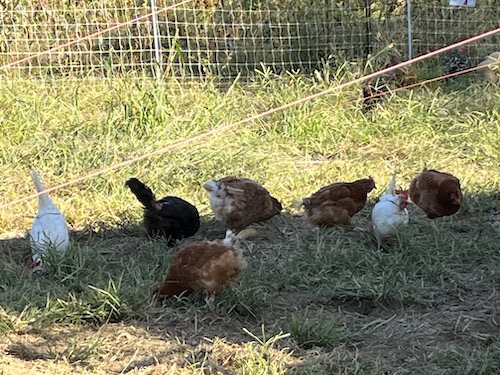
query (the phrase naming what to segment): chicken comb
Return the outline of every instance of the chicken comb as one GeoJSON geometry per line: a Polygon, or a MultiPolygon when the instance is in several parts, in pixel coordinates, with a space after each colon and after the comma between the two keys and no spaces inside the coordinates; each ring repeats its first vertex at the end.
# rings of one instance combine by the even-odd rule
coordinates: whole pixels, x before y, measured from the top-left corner
{"type": "Polygon", "coordinates": [[[395,189],[395,191],[394,191],[396,195],[400,195],[400,194],[404,196],[405,196],[406,199],[410,198],[409,197],[409,190],[407,189],[405,190],[400,187],[399,189],[395,189]]]}

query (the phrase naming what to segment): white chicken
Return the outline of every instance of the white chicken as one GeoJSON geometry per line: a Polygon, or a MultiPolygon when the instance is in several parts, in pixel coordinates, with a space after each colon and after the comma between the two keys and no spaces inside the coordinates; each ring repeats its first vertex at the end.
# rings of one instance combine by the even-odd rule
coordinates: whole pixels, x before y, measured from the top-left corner
{"type": "Polygon", "coordinates": [[[379,201],[374,207],[371,215],[373,226],[373,231],[377,240],[378,248],[380,251],[381,244],[384,239],[395,236],[400,227],[408,224],[409,220],[409,214],[406,208],[408,204],[408,196],[409,194],[407,190],[395,190],[396,178],[396,173],[395,171],[385,194],[381,196],[379,201]]]}
{"type": "MultiPolygon", "coordinates": [[[[37,215],[33,223],[30,233],[30,243],[32,254],[32,259],[29,265],[33,273],[34,272],[43,270],[42,261],[43,256],[51,247],[61,254],[65,253],[69,245],[69,233],[67,223],[63,215],[51,200],[47,193],[43,193],[39,195],[38,210],[37,215]]],[[[32,175],[37,192],[41,192],[45,190],[36,171],[32,171],[32,175]]]]}

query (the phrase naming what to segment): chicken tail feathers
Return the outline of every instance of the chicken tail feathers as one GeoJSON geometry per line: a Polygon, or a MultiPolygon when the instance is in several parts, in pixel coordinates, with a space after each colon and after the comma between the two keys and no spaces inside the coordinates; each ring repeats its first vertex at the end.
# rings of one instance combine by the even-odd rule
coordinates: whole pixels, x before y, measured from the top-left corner
{"type": "Polygon", "coordinates": [[[32,176],[37,192],[40,192],[45,190],[45,188],[41,181],[37,172],[36,171],[32,171],[32,176]]]}
{"type": "Polygon", "coordinates": [[[386,191],[386,194],[394,195],[396,183],[396,176],[397,172],[395,170],[394,172],[388,187],[386,191]]]}
{"type": "MultiPolygon", "coordinates": [[[[32,176],[36,190],[39,193],[45,190],[45,188],[39,177],[38,173],[36,171],[32,171],[32,176]]],[[[53,204],[50,198],[46,192],[39,195],[39,200],[40,204],[45,206],[49,206],[53,204]]]]}
{"type": "Polygon", "coordinates": [[[142,204],[145,208],[150,209],[155,201],[155,196],[150,188],[136,178],[131,178],[125,183],[129,187],[131,191],[142,204]]]}

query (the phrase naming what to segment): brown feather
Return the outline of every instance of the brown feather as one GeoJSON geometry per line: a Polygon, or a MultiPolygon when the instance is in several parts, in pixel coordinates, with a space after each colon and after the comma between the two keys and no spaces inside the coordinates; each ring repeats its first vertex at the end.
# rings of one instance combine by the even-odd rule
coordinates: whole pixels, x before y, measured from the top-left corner
{"type": "Polygon", "coordinates": [[[375,188],[375,183],[371,177],[367,179],[362,179],[352,182],[339,182],[331,184],[320,189],[310,197],[303,200],[306,215],[312,224],[322,227],[328,227],[340,224],[347,226],[351,225],[351,217],[362,209],[366,202],[368,193],[375,188]]]}
{"type": "Polygon", "coordinates": [[[186,246],[177,253],[172,261],[168,271],[163,285],[152,289],[152,293],[156,293],[162,296],[171,297],[186,292],[197,292],[209,295],[218,294],[232,283],[238,280],[242,272],[247,267],[247,263],[243,256],[243,252],[232,245],[225,245],[218,241],[199,241],[186,246]]]}
{"type": "Polygon", "coordinates": [[[410,196],[413,202],[424,211],[429,218],[432,219],[439,217],[452,215],[458,211],[460,207],[462,199],[462,194],[459,179],[450,174],[424,168],[422,172],[411,181],[410,188],[410,196]]]}
{"type": "Polygon", "coordinates": [[[274,216],[279,214],[282,209],[281,203],[268,192],[263,186],[252,180],[244,178],[226,177],[215,182],[219,187],[217,191],[214,191],[208,182],[203,186],[211,196],[210,203],[216,218],[223,222],[227,227],[236,231],[240,230],[253,223],[264,221],[269,219],[274,216]],[[217,195],[217,199],[212,198],[217,195]]]}

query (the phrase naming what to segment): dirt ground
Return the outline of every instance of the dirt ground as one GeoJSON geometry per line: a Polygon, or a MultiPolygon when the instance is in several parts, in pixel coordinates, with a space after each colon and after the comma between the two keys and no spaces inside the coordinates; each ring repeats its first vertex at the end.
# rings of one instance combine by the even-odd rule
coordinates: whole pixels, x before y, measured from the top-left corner
{"type": "MultiPolygon", "coordinates": [[[[448,373],[488,373],[500,363],[500,302],[496,277],[484,278],[485,272],[477,272],[482,264],[470,264],[470,272],[443,275],[420,301],[362,298],[319,293],[301,288],[286,288],[267,297],[272,309],[257,317],[225,311],[217,306],[217,300],[202,297],[184,298],[174,302],[152,304],[134,318],[100,326],[65,324],[33,329],[29,324],[13,333],[4,334],[0,340],[0,374],[268,374],[279,373],[302,374],[399,374],[448,373]],[[292,335],[284,337],[272,344],[262,345],[244,329],[261,338],[263,325],[268,338],[290,331],[292,313],[305,311],[309,314],[320,311],[328,316],[341,318],[348,335],[333,346],[300,346],[292,335]]],[[[491,231],[483,235],[498,235],[498,213],[491,215],[491,231]]],[[[459,233],[469,230],[458,220],[452,223],[454,229],[459,233]]],[[[259,248],[259,241],[265,240],[256,238],[251,248],[259,248]]]]}

